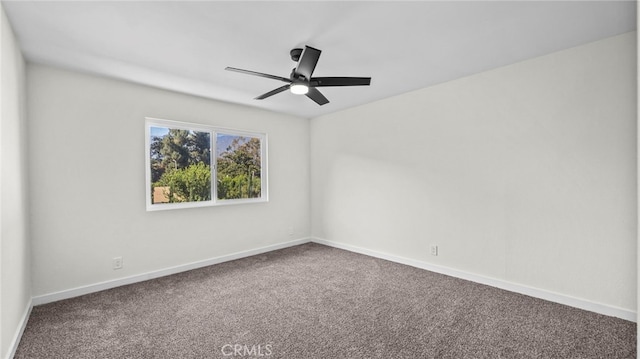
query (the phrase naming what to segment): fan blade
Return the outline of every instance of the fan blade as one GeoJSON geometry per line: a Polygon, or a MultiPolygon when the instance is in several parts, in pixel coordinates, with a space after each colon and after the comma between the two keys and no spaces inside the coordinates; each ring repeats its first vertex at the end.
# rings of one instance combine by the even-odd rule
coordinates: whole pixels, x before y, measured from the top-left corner
{"type": "Polygon", "coordinates": [[[292,81],[290,79],[278,76],[267,74],[262,73],[248,70],[241,69],[230,67],[226,67],[225,70],[251,75],[278,80],[289,83],[292,81]]]}
{"type": "Polygon", "coordinates": [[[323,105],[329,103],[329,100],[318,90],[312,87],[310,87],[308,93],[305,95],[308,97],[318,104],[322,106],[323,105]]]}
{"type": "Polygon", "coordinates": [[[299,63],[295,71],[296,74],[304,76],[306,80],[310,79],[318,61],[321,51],[317,49],[307,46],[305,48],[299,60],[299,63]]]}
{"type": "Polygon", "coordinates": [[[268,92],[255,98],[257,100],[261,100],[269,97],[289,89],[290,85],[285,85],[283,86],[268,92]]]}
{"type": "Polygon", "coordinates": [[[371,81],[371,77],[318,77],[314,78],[311,78],[310,85],[316,87],[342,86],[369,86],[371,81]]]}

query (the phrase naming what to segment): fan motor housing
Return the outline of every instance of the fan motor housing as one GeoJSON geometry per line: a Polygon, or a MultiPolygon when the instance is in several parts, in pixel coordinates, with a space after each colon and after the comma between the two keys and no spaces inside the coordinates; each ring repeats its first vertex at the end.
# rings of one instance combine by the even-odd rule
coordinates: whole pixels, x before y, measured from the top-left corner
{"type": "Polygon", "coordinates": [[[290,51],[290,54],[291,58],[294,62],[298,62],[303,51],[303,49],[301,48],[295,48],[290,51]]]}

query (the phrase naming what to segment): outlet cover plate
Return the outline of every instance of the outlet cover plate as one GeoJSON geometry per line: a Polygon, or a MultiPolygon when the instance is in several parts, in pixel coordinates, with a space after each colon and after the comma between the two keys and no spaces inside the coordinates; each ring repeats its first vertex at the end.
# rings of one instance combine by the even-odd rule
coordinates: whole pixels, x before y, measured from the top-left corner
{"type": "Polygon", "coordinates": [[[430,248],[430,252],[432,256],[437,256],[438,254],[438,246],[436,245],[431,245],[430,248]]]}
{"type": "Polygon", "coordinates": [[[114,257],[112,260],[112,265],[114,270],[121,269],[122,269],[123,265],[123,258],[121,257],[114,257]]]}

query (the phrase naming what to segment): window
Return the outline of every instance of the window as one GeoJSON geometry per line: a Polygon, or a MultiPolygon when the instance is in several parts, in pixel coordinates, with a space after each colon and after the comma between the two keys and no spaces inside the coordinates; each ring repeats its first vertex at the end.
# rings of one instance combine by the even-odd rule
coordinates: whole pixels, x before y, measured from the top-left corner
{"type": "Polygon", "coordinates": [[[266,134],[216,128],[209,126],[146,118],[146,164],[147,210],[157,210],[208,206],[229,204],[263,202],[267,200],[266,134]]]}

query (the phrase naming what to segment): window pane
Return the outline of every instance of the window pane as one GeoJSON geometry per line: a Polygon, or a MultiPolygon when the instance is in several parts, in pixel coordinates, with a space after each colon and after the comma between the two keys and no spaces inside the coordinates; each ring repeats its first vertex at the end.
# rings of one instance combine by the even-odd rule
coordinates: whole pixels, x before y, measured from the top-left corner
{"type": "Polygon", "coordinates": [[[150,162],[151,204],[211,201],[211,137],[209,132],[198,131],[156,126],[150,126],[150,162]]]}
{"type": "Polygon", "coordinates": [[[218,133],[216,139],[217,186],[217,198],[221,200],[231,199],[252,198],[261,198],[261,148],[262,144],[260,138],[256,137],[236,135],[232,134],[218,133]]]}

